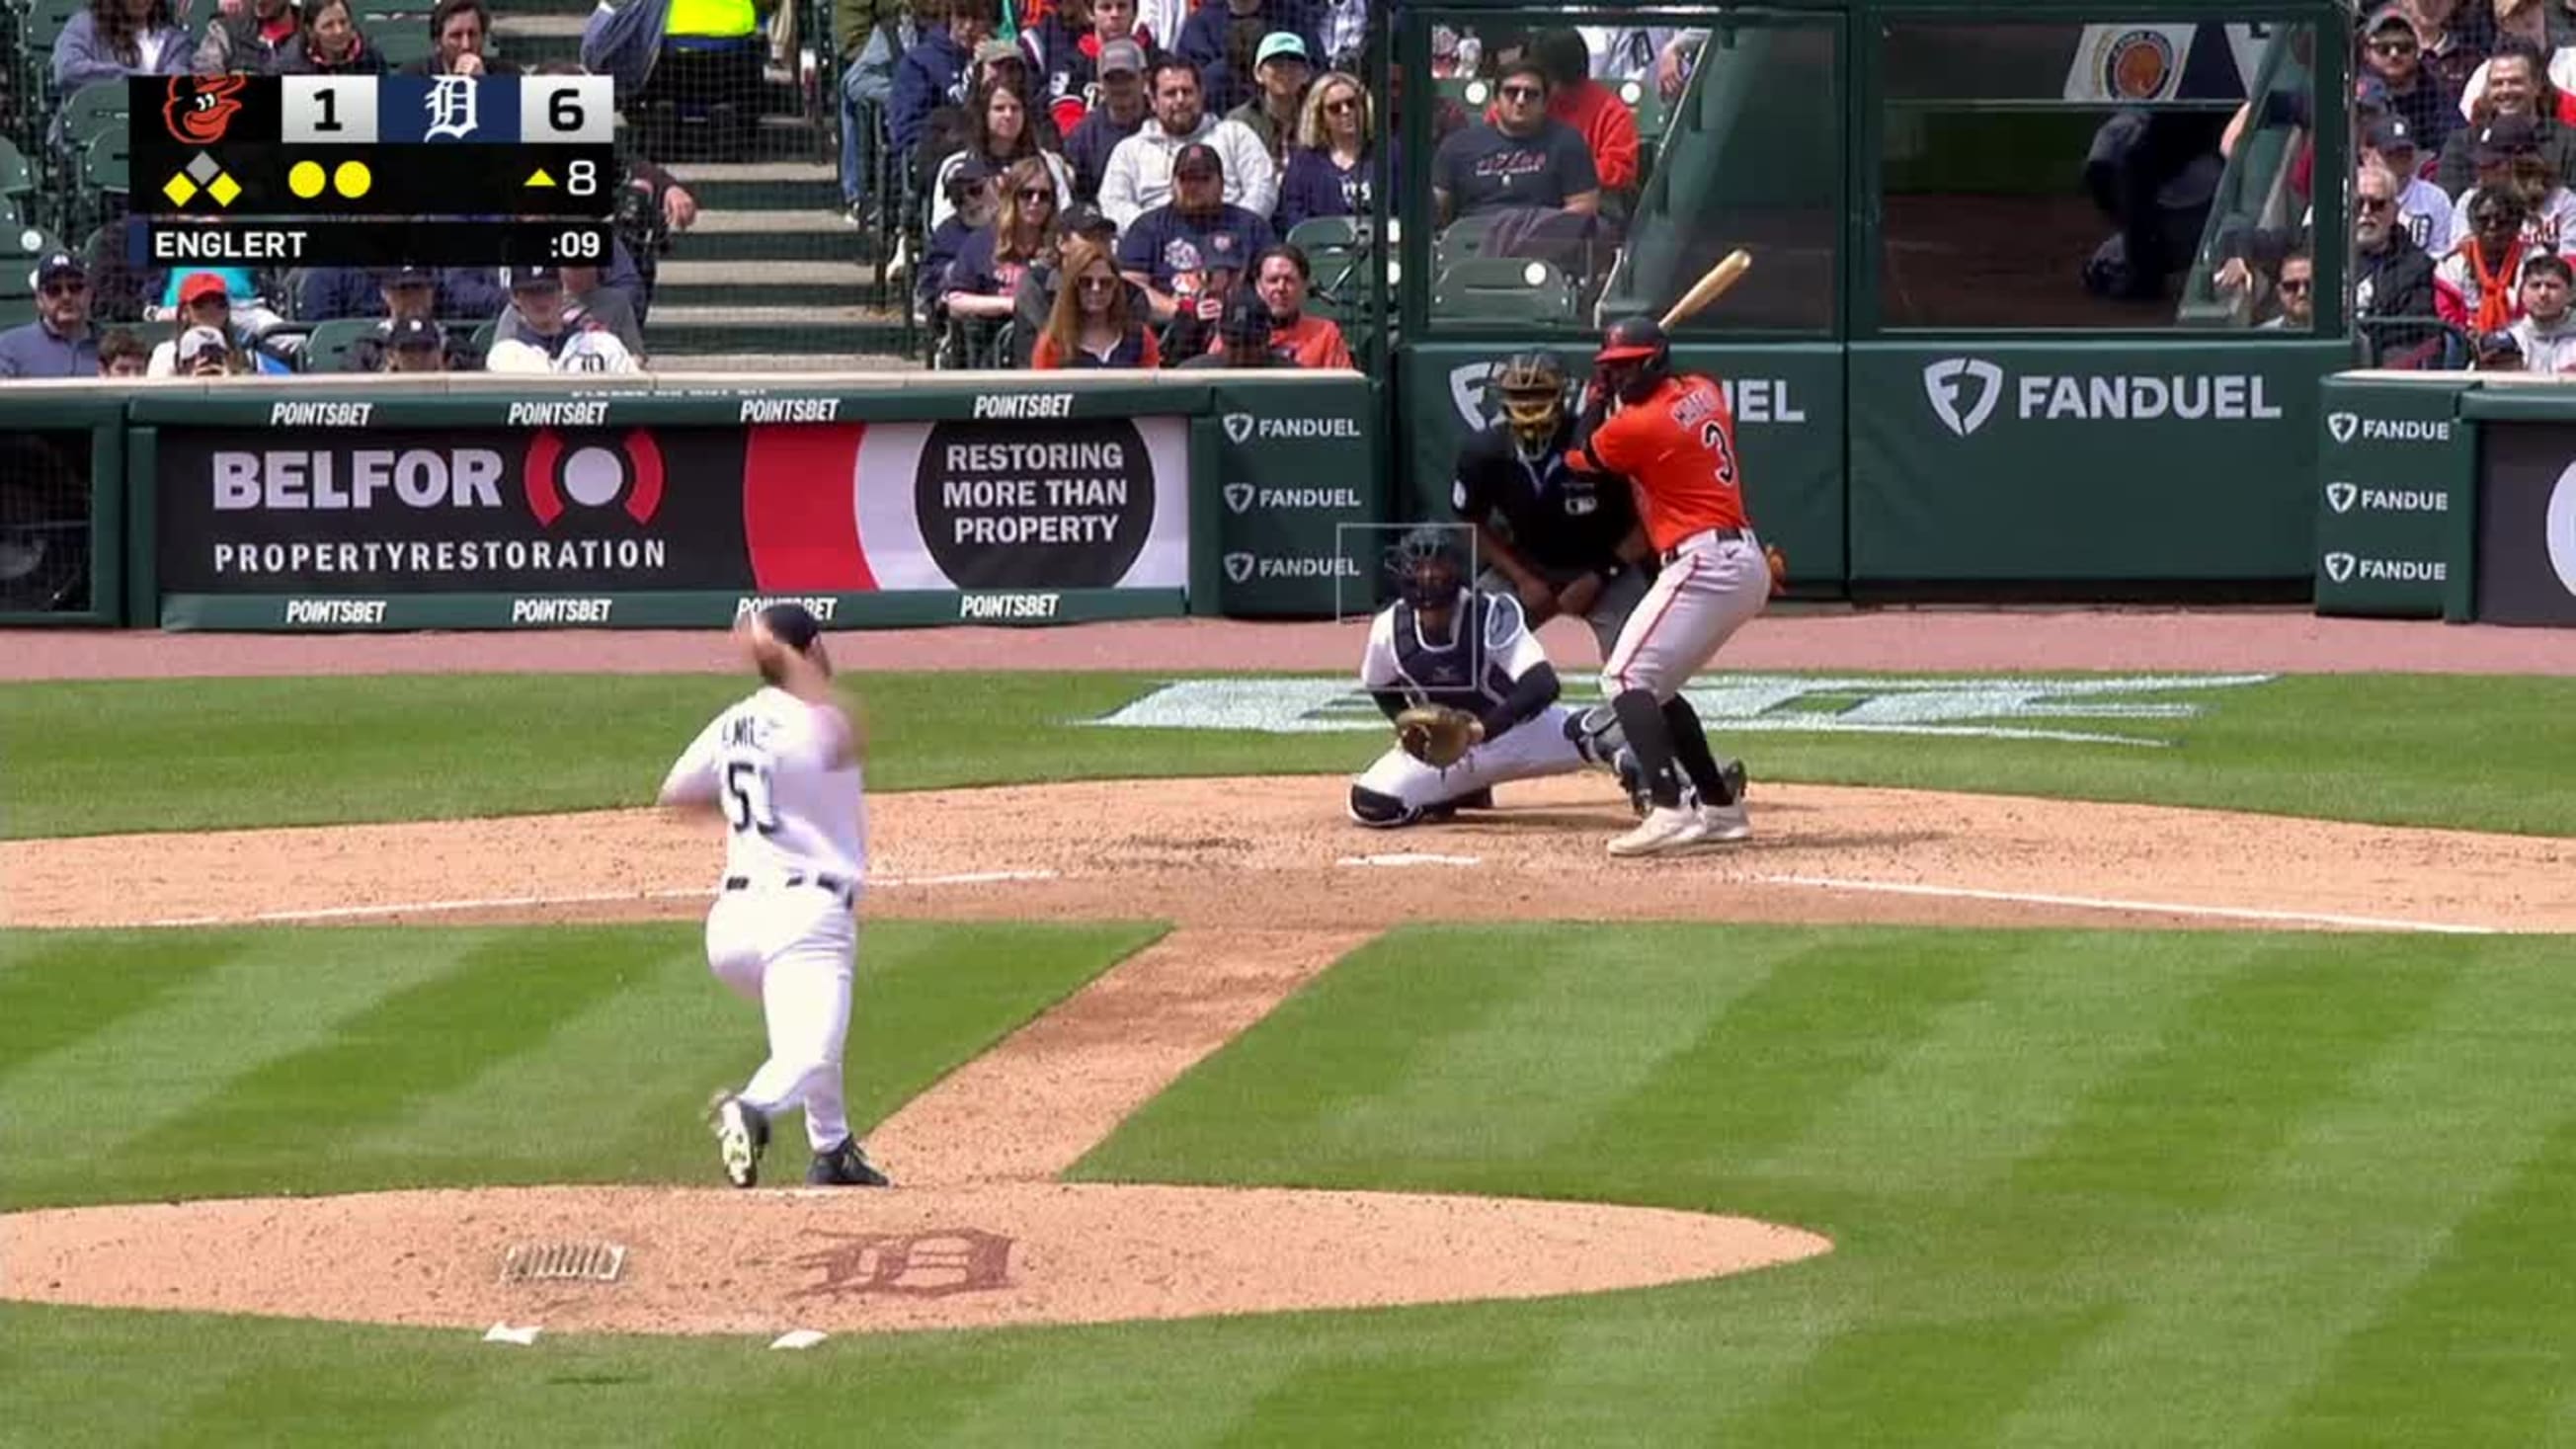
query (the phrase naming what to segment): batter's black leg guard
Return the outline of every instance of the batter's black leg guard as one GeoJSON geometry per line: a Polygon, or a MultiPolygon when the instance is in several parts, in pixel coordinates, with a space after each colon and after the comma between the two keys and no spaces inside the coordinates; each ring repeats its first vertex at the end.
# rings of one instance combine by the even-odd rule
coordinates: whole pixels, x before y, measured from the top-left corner
{"type": "Polygon", "coordinates": [[[1349,814],[1354,823],[1373,828],[1395,828],[1414,824],[1422,813],[1397,799],[1354,784],[1350,789],[1349,814]]]}
{"type": "Polygon", "coordinates": [[[1674,756],[1687,775],[1703,803],[1719,806],[1736,804],[1736,793],[1732,783],[1718,767],[1700,721],[1688,700],[1678,693],[1662,706],[1662,716],[1671,734],[1674,756]]]}
{"type": "Polygon", "coordinates": [[[1630,689],[1616,696],[1611,703],[1631,751],[1636,755],[1644,776],[1649,797],[1656,807],[1679,808],[1682,790],[1675,766],[1674,744],[1665,713],[1648,689],[1630,689]]]}

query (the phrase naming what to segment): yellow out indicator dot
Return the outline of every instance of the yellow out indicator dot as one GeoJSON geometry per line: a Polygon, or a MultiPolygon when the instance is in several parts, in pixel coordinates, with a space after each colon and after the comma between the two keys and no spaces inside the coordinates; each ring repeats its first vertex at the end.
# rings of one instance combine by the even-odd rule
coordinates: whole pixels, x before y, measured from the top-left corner
{"type": "Polygon", "coordinates": [[[326,182],[325,168],[317,161],[298,161],[291,167],[288,178],[291,191],[297,198],[310,199],[318,197],[324,189],[326,182]]]}
{"type": "Polygon", "coordinates": [[[206,190],[219,204],[228,207],[238,196],[243,189],[226,173],[218,175],[206,190]]]}
{"type": "Polygon", "coordinates": [[[333,180],[335,189],[343,196],[351,198],[363,197],[370,190],[372,183],[372,172],[363,162],[352,160],[342,162],[335,171],[333,180]]]}
{"type": "Polygon", "coordinates": [[[198,188],[185,174],[174,174],[163,189],[163,193],[169,197],[174,205],[182,206],[197,194],[198,188]]]}

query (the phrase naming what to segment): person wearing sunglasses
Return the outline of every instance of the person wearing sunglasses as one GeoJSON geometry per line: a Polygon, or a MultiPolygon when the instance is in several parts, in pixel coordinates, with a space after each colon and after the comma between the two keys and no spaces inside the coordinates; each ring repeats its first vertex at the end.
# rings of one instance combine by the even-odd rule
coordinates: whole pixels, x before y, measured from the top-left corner
{"type": "Polygon", "coordinates": [[[2294,250],[2280,261],[2275,278],[2274,291],[2281,309],[2278,315],[2263,323],[2258,330],[2275,331],[2307,331],[2313,326],[2313,258],[2304,250],[2294,250]]]}
{"type": "Polygon", "coordinates": [[[997,320],[1011,318],[1022,276],[1037,259],[1055,254],[1058,220],[1057,193],[1044,162],[1032,156],[1015,163],[1003,173],[999,211],[992,226],[977,229],[966,238],[949,268],[945,305],[951,317],[997,320]]]}
{"type": "MultiPolygon", "coordinates": [[[[2365,165],[2357,175],[2354,191],[2353,299],[2356,317],[2364,319],[2432,318],[2436,313],[2433,258],[2417,245],[2397,219],[2398,180],[2382,167],[2365,165]]],[[[2393,346],[2403,350],[2433,340],[2433,330],[2374,327],[2367,330],[2384,355],[2393,346]]]]}
{"type": "Polygon", "coordinates": [[[1307,219],[1322,216],[1366,216],[1372,213],[1374,170],[1372,155],[1376,119],[1371,99],[1357,77],[1338,71],[1326,73],[1308,91],[1286,161],[1275,224],[1282,235],[1307,219]]]}
{"type": "Polygon", "coordinates": [[[1602,187],[1589,149],[1579,134],[1548,114],[1549,81],[1545,69],[1534,59],[1523,58],[1504,66],[1497,78],[1494,120],[1456,133],[1441,144],[1433,159],[1433,198],[1440,223],[1485,212],[1527,208],[1555,209],[1585,215],[1598,213],[1602,187]]]}
{"type": "Polygon", "coordinates": [[[2523,263],[2536,252],[2524,239],[2526,216],[2520,194],[2510,189],[2480,190],[2469,207],[2466,237],[2436,266],[2434,282],[2437,312],[2445,321],[2476,334],[2504,330],[2521,316],[2518,280],[2523,263]]]}
{"type": "Polygon", "coordinates": [[[85,266],[70,252],[56,251],[43,256],[36,267],[37,320],[0,333],[0,379],[47,379],[89,377],[100,373],[98,337],[91,323],[92,294],[85,266]]]}
{"type": "Polygon", "coordinates": [[[2541,151],[2537,129],[2529,116],[2502,115],[2480,128],[2476,149],[2476,185],[2457,200],[2449,223],[2448,234],[2455,238],[2468,234],[2470,213],[2479,197],[2507,189],[2519,196],[2524,216],[2524,239],[2534,251],[2554,251],[2576,241],[2576,197],[2541,151]]]}
{"type": "Polygon", "coordinates": [[[2424,66],[2422,41],[2415,21],[2404,5],[2391,2],[2371,12],[2361,36],[2363,70],[2380,79],[2389,109],[2409,124],[2420,146],[2437,152],[2462,119],[2458,106],[2459,95],[2424,66]]]}
{"type": "MultiPolygon", "coordinates": [[[[1591,78],[1591,52],[1579,28],[1543,29],[1533,39],[1529,54],[1547,71],[1547,114],[1583,137],[1602,189],[1613,193],[1624,192],[1638,184],[1640,143],[1633,112],[1610,88],[1591,78]]],[[[1489,123],[1498,118],[1499,103],[1486,114],[1489,123]]]]}
{"type": "Polygon", "coordinates": [[[1109,250],[1088,239],[1078,239],[1067,250],[1063,268],[1065,279],[1044,330],[1033,349],[1032,370],[1157,368],[1162,364],[1158,339],[1132,301],[1130,287],[1120,275],[1109,250]]]}

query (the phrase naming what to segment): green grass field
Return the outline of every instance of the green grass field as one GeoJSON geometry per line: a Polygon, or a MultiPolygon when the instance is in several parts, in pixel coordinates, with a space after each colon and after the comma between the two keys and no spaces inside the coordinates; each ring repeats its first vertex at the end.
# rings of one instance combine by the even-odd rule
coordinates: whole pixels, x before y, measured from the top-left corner
{"type": "MultiPolygon", "coordinates": [[[[0,1444],[980,1444],[2576,1445],[2576,1005],[2569,938],[1749,927],[1714,923],[1636,927],[1424,925],[1373,940],[1131,1118],[1073,1171],[1079,1179],[1434,1190],[1607,1200],[1766,1217],[1831,1235],[1833,1254],[1740,1278],[1568,1299],[1078,1328],[836,1338],[805,1354],[769,1353],[759,1340],[570,1336],[500,1351],[470,1333],[0,1305],[0,1444]]],[[[621,927],[5,933],[0,936],[0,1207],[436,1184],[709,1180],[697,1107],[759,1053],[751,1012],[708,979],[693,922],[621,927]]],[[[731,680],[595,677],[20,685],[0,697],[8,835],[556,810],[640,802],[731,680]]],[[[2576,835],[2563,749],[2576,681],[2299,677],[2206,697],[2200,718],[2114,726],[2177,742],[2167,750],[1981,740],[1765,735],[1743,747],[1764,777],[1992,789],[2576,835]]],[[[1142,677],[891,676],[867,680],[881,788],[1069,777],[1347,768],[1379,746],[1370,735],[1191,735],[1070,729],[1148,688],[1142,677]]],[[[871,924],[850,1051],[854,1118],[879,1116],[1156,935],[1158,926],[871,924]]]]}
{"type": "MultiPolygon", "coordinates": [[[[645,803],[694,730],[743,688],[740,679],[714,676],[435,676],[420,677],[19,684],[0,692],[0,831],[11,837],[535,813],[645,803]]],[[[2576,718],[2576,680],[2431,676],[2314,676],[2176,697],[2204,708],[2194,720],[2133,720],[2094,729],[2174,742],[2166,749],[1953,738],[1765,733],[1729,741],[1767,779],[1991,791],[2208,806],[2375,822],[2576,835],[2576,791],[2565,783],[2567,721],[2576,718]]],[[[1146,675],[886,674],[859,678],[872,735],[871,784],[887,791],[1040,780],[1355,770],[1386,746],[1381,733],[1272,734],[1081,728],[1155,686],[1146,675]]]]}

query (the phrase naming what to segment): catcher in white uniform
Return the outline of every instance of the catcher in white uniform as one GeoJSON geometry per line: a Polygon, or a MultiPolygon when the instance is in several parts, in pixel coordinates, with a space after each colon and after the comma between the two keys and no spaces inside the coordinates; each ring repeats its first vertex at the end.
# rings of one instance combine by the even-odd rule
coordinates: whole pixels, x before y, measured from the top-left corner
{"type": "Polygon", "coordinates": [[[774,1116],[801,1105],[813,1158],[805,1181],[815,1185],[887,1186],[851,1135],[844,1108],[843,1065],[856,951],[856,905],[864,881],[866,821],[858,731],[836,698],[818,623],[802,606],[780,603],[749,617],[738,631],[765,686],[718,716],[689,746],[661,787],[662,805],[720,811],[727,828],[726,870],[705,928],[711,971],[735,992],[762,1005],[770,1056],[739,1091],[718,1093],[711,1114],[724,1170],[735,1187],[754,1186],[774,1116]]]}
{"type": "Polygon", "coordinates": [[[1386,556],[1400,599],[1373,619],[1359,680],[1397,729],[1399,742],[1351,784],[1348,811],[1357,824],[1384,829],[1449,818],[1459,809],[1491,808],[1493,785],[1612,764],[1622,745],[1608,708],[1578,714],[1557,704],[1560,681],[1512,595],[1470,592],[1449,537],[1464,528],[1426,525],[1408,532],[1386,556]]]}

